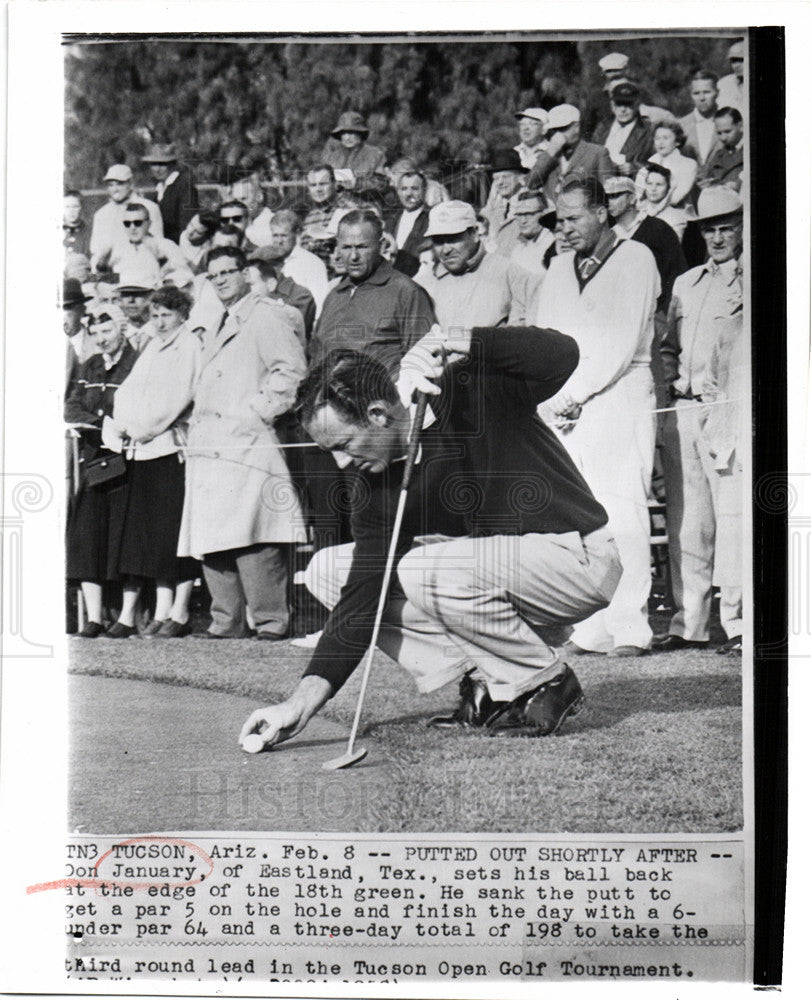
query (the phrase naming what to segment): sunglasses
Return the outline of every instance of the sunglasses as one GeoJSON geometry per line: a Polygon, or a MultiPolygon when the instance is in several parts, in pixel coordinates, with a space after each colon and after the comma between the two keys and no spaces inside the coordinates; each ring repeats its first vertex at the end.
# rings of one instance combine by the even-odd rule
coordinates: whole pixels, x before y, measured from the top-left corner
{"type": "Polygon", "coordinates": [[[135,227],[140,227],[144,225],[146,220],[140,219],[142,220],[123,220],[123,224],[126,228],[135,227]]]}
{"type": "Polygon", "coordinates": [[[220,216],[220,221],[223,223],[232,223],[242,222],[245,220],[245,216],[241,214],[236,215],[220,216]]]}

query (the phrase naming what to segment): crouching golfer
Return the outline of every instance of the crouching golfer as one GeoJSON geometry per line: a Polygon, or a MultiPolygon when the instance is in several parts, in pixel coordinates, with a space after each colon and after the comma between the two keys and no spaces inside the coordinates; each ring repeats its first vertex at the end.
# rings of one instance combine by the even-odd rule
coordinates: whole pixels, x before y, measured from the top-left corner
{"type": "Polygon", "coordinates": [[[420,692],[429,692],[460,679],[460,704],[452,714],[431,719],[429,725],[444,729],[479,730],[495,737],[549,736],[583,705],[583,693],[575,674],[540,637],[535,627],[576,623],[609,604],[622,570],[604,511],[555,436],[536,415],[536,406],[560,390],[579,362],[576,341],[557,332],[532,328],[475,329],[446,336],[436,328],[404,357],[397,388],[383,366],[365,354],[335,350],[309,372],[299,387],[297,408],[305,430],[343,466],[353,463],[359,469],[351,517],[354,545],[322,549],[307,568],[307,586],[332,610],[322,636],[296,689],[286,701],[252,712],[239,738],[259,731],[268,747],[293,737],[345,682],[368,649],[384,574],[410,428],[409,402],[415,389],[429,393],[430,405],[407,498],[390,593],[378,645],[411,674],[420,692]]]}

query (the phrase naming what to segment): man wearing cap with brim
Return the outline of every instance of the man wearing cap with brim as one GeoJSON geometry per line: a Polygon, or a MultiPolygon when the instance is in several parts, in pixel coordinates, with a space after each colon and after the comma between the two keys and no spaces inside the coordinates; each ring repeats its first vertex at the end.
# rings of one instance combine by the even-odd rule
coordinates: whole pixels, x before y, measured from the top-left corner
{"type": "Polygon", "coordinates": [[[156,195],[163,222],[164,236],[175,243],[179,243],[180,235],[199,208],[199,199],[198,192],[187,169],[179,165],[176,148],[173,143],[163,144],[152,144],[148,151],[142,158],[142,162],[149,165],[151,174],[156,182],[156,195]]]}
{"type": "MultiPolygon", "coordinates": [[[[675,280],[661,354],[674,412],[666,413],[663,425],[664,461],[671,580],[676,611],[666,634],[655,645],[664,650],[708,646],[716,527],[716,485],[713,464],[700,428],[706,415],[701,407],[706,385],[707,366],[720,329],[741,306],[743,292],[740,256],[742,248],[743,204],[737,193],[723,187],[703,189],[698,200],[697,217],[710,259],[675,280]]],[[[721,587],[720,620],[730,641],[741,636],[741,590],[721,587]]]]}
{"type": "Polygon", "coordinates": [[[432,240],[435,263],[428,271],[420,270],[416,277],[434,302],[438,321],[443,328],[467,328],[480,323],[487,326],[497,326],[508,322],[512,325],[526,325],[528,307],[537,279],[502,255],[487,252],[479,234],[475,209],[466,202],[451,200],[431,208],[426,236],[432,240]]]}
{"type": "Polygon", "coordinates": [[[519,155],[523,167],[529,170],[534,166],[538,154],[545,146],[545,129],[548,119],[548,113],[544,108],[528,107],[514,114],[518,122],[520,143],[513,148],[519,155]]]}
{"type": "Polygon", "coordinates": [[[551,108],[545,128],[546,148],[538,153],[535,165],[528,175],[526,184],[529,189],[542,188],[547,198],[554,202],[564,178],[570,175],[583,178],[592,177],[601,183],[607,177],[616,172],[610,157],[604,147],[581,138],[581,116],[578,108],[569,104],[562,104],[551,108]]]}
{"type": "Polygon", "coordinates": [[[593,180],[567,179],[556,203],[557,219],[574,252],[553,257],[541,288],[534,325],[561,330],[578,341],[579,365],[558,393],[544,404],[543,418],[552,424],[600,503],[605,507],[623,566],[623,574],[609,606],[574,627],[571,652],[601,652],[613,657],[634,657],[646,654],[652,639],[647,607],[651,584],[650,526],[647,500],[652,476],[656,425],[654,391],[650,365],[656,303],[661,287],[654,257],[648,248],[633,240],[620,240],[610,227],[605,191],[593,180]]]}
{"type": "Polygon", "coordinates": [[[728,53],[728,58],[732,72],[722,77],[718,82],[718,108],[733,107],[737,109],[745,119],[748,110],[746,97],[745,76],[745,42],[740,38],[731,44],[728,53]]]}
{"type": "Polygon", "coordinates": [[[150,339],[156,334],[149,317],[149,299],[154,288],[149,275],[145,275],[143,271],[133,268],[120,274],[117,290],[117,301],[126,318],[124,333],[127,340],[139,355],[150,339]]]}
{"type": "Polygon", "coordinates": [[[109,198],[108,202],[95,212],[93,219],[90,243],[91,265],[96,271],[96,263],[102,254],[109,252],[118,240],[126,239],[127,235],[123,222],[128,204],[137,203],[145,205],[150,216],[150,230],[155,237],[163,237],[163,223],[159,207],[156,203],[140,196],[134,190],[133,174],[131,168],[125,164],[115,164],[108,169],[104,179],[109,198]]]}
{"type": "Polygon", "coordinates": [[[640,116],[641,91],[635,82],[622,79],[612,83],[609,90],[612,118],[602,122],[594,132],[593,141],[605,146],[615,166],[612,172],[634,177],[654,152],[653,133],[650,123],[640,116]]]}
{"type": "MultiPolygon", "coordinates": [[[[621,80],[628,82],[632,76],[629,66],[629,57],[624,54],[615,52],[608,54],[597,61],[606,81],[604,91],[608,94],[613,84],[621,80]]],[[[652,105],[640,103],[639,110],[641,116],[649,121],[654,125],[663,120],[673,117],[672,113],[666,109],[652,105]]]]}
{"type": "Polygon", "coordinates": [[[366,190],[380,190],[388,183],[384,173],[386,154],[382,149],[368,142],[369,129],[362,115],[356,111],[347,111],[341,114],[320,156],[320,160],[343,174],[345,185],[360,193],[366,190]]]}

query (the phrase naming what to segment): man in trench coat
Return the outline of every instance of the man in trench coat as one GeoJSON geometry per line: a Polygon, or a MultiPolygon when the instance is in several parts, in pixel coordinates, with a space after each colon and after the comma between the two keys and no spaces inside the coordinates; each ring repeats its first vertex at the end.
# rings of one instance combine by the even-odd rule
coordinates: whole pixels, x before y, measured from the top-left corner
{"type": "Polygon", "coordinates": [[[289,622],[287,545],[304,540],[304,524],[297,496],[272,422],[290,408],[306,366],[303,350],[284,312],[272,302],[251,293],[246,260],[239,248],[221,247],[211,251],[208,260],[208,276],[226,310],[219,328],[204,345],[203,365],[189,427],[185,501],[178,554],[202,557],[204,576],[212,597],[212,620],[206,638],[242,638],[247,636],[246,605],[259,639],[279,639],[287,634],[289,622]]]}

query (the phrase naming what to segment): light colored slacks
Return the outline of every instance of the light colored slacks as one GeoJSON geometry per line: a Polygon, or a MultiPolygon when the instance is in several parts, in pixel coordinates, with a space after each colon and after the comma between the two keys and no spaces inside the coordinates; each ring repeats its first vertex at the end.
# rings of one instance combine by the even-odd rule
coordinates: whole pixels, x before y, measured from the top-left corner
{"type": "Polygon", "coordinates": [[[706,641],[709,637],[712,586],[714,582],[721,585],[720,619],[728,637],[740,635],[742,627],[740,478],[731,472],[724,481],[715,468],[701,429],[701,407],[691,400],[676,401],[676,410],[663,416],[663,457],[667,510],[668,545],[673,596],[677,611],[670,622],[669,633],[692,641],[706,641]],[[730,573],[728,568],[733,560],[737,560],[737,573],[730,573]]]}
{"type": "MultiPolygon", "coordinates": [[[[561,667],[557,651],[545,643],[533,626],[573,624],[608,604],[622,574],[616,547],[607,528],[582,538],[578,533],[509,535],[431,540],[426,544],[418,544],[399,562],[397,574],[406,598],[392,598],[386,610],[378,646],[408,671],[421,692],[431,692],[473,670],[485,680],[493,701],[511,701],[560,673],[561,667]]],[[[352,561],[352,544],[323,549],[312,558],[304,577],[309,590],[330,609],[336,605],[352,561]]]]}
{"type": "Polygon", "coordinates": [[[622,576],[609,606],[577,625],[571,639],[583,649],[606,653],[617,646],[630,645],[646,649],[651,645],[652,633],[648,620],[648,602],[651,584],[650,523],[648,504],[654,457],[656,420],[654,415],[655,401],[652,377],[648,367],[642,366],[630,369],[613,385],[587,402],[577,423],[571,431],[561,435],[561,439],[595,495],[608,514],[609,526],[616,541],[622,565],[622,576]]]}

